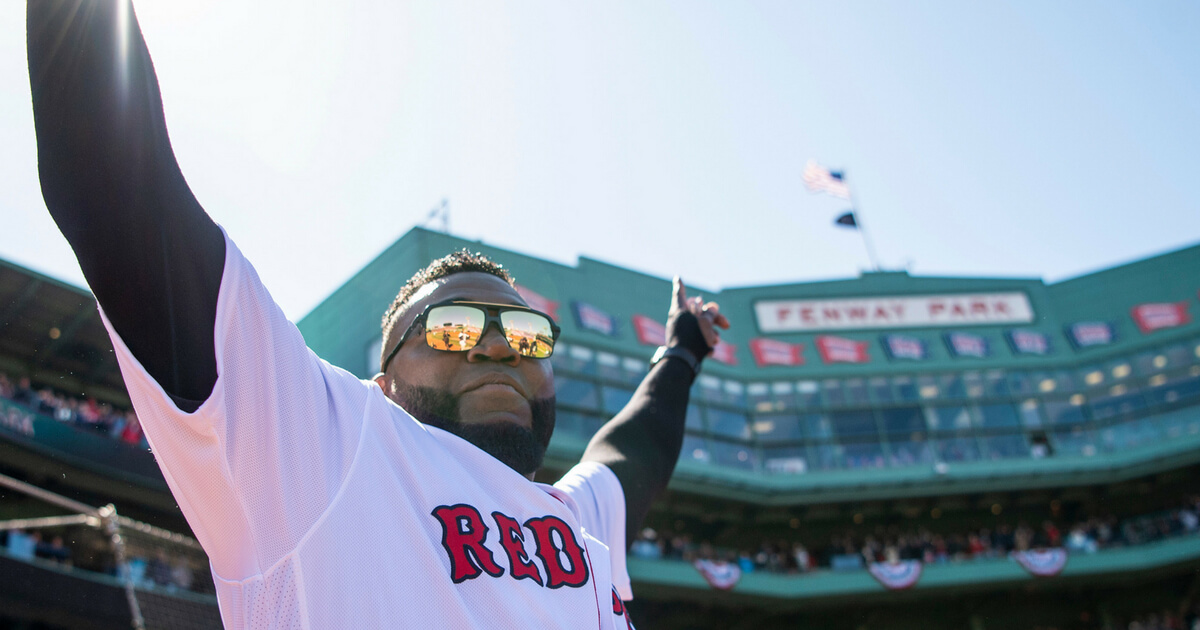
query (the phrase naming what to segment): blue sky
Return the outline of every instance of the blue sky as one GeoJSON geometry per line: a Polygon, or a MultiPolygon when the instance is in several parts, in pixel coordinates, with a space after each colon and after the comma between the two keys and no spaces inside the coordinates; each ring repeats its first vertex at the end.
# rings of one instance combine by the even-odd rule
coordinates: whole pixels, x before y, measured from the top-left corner
{"type": "MultiPolygon", "coordinates": [[[[289,317],[299,318],[446,197],[450,200],[452,233],[569,264],[581,254],[708,288],[854,276],[868,263],[855,233],[831,226],[845,203],[805,192],[799,173],[810,157],[846,171],[884,266],[923,275],[1043,276],[1051,281],[1200,241],[1200,5],[1193,2],[736,2],[315,2],[271,0],[146,0],[136,3],[159,75],[176,155],[200,201],[246,252],[289,317]]],[[[5,2],[0,12],[0,256],[76,283],[83,279],[39,198],[25,62],[23,2],[5,2]]]]}

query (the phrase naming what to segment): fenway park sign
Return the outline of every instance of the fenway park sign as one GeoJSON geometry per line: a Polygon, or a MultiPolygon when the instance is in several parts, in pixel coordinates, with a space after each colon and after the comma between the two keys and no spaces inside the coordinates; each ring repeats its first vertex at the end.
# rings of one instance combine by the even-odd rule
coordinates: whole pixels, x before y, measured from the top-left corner
{"type": "Polygon", "coordinates": [[[884,328],[930,327],[964,325],[1030,323],[1035,318],[1027,296],[1021,292],[1007,292],[858,298],[826,300],[760,300],[754,304],[759,329],[765,333],[884,328]]]}

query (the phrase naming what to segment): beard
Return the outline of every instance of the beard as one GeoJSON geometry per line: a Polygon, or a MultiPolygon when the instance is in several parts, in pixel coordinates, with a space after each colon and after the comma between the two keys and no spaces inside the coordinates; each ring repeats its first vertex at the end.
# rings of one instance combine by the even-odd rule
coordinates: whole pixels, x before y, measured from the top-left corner
{"type": "Polygon", "coordinates": [[[393,399],[421,423],[447,431],[471,443],[522,475],[530,475],[540,468],[555,425],[555,396],[530,400],[531,416],[531,429],[506,422],[487,424],[464,424],[460,414],[460,397],[445,390],[411,385],[393,381],[393,399]]]}

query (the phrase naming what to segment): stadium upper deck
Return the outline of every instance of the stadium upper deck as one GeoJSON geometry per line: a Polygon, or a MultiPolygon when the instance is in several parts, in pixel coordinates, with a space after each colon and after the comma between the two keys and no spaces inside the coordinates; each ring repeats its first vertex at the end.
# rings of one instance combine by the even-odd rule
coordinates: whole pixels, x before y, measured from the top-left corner
{"type": "MultiPolygon", "coordinates": [[[[768,503],[827,501],[851,496],[921,494],[1105,481],[1192,463],[1200,454],[1200,324],[1192,319],[1200,292],[1200,245],[1052,284],[1036,279],[948,278],[913,277],[904,272],[865,273],[854,279],[700,291],[719,302],[735,325],[695,385],[683,455],[675,488],[726,495],[731,485],[746,490],[748,499],[768,503]]],[[[550,455],[567,463],[599,425],[627,401],[659,340],[669,281],[586,258],[571,267],[418,228],[400,239],[298,323],[310,346],[323,357],[365,378],[378,369],[379,318],[401,281],[433,258],[463,247],[488,253],[511,270],[532,305],[555,314],[564,330],[555,358],[559,427],[550,455]]]]}

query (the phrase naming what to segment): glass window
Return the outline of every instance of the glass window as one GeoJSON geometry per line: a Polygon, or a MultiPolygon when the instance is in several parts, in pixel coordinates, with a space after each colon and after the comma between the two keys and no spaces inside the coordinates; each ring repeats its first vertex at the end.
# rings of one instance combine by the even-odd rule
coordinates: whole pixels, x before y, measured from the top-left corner
{"type": "Polygon", "coordinates": [[[1144,352],[1135,356],[1133,360],[1134,371],[1139,375],[1146,376],[1160,371],[1158,366],[1155,365],[1156,361],[1157,353],[1153,352],[1144,352]]]}
{"type": "Polygon", "coordinates": [[[623,357],[621,364],[625,382],[638,385],[648,372],[648,363],[635,358],[623,357]]]}
{"type": "Polygon", "coordinates": [[[939,387],[939,392],[941,396],[945,398],[960,399],[966,397],[966,390],[963,378],[958,373],[942,374],[937,380],[939,387]]]}
{"type": "Polygon", "coordinates": [[[839,380],[833,379],[829,379],[822,382],[822,387],[825,403],[831,406],[841,406],[845,404],[845,397],[839,380]]]}
{"type": "Polygon", "coordinates": [[[1185,436],[1200,434],[1200,415],[1191,407],[1180,409],[1157,416],[1156,420],[1168,439],[1175,439],[1185,436]]]}
{"type": "Polygon", "coordinates": [[[947,407],[931,407],[925,408],[926,419],[928,427],[932,430],[941,431],[952,431],[966,429],[972,425],[970,413],[966,407],[958,406],[949,406],[947,407]]]}
{"type": "Polygon", "coordinates": [[[683,442],[680,457],[680,461],[689,461],[707,463],[711,462],[711,454],[708,448],[707,440],[699,436],[691,434],[685,434],[683,442]]]}
{"type": "Polygon", "coordinates": [[[608,413],[615,414],[625,407],[632,397],[634,392],[632,390],[610,386],[605,386],[601,388],[603,404],[603,410],[608,413]]]}
{"type": "Polygon", "coordinates": [[[773,474],[801,474],[808,471],[806,450],[802,447],[790,447],[768,447],[763,449],[763,467],[765,472],[773,474]]]}
{"type": "Polygon", "coordinates": [[[1006,374],[1000,370],[991,370],[986,373],[985,380],[985,386],[986,394],[991,397],[1006,397],[1010,395],[1010,389],[1006,374]]]}
{"type": "Polygon", "coordinates": [[[1059,370],[1053,373],[1053,377],[1057,384],[1057,391],[1062,392],[1073,392],[1082,388],[1080,383],[1076,379],[1076,375],[1073,371],[1059,370]]]}
{"type": "Polygon", "coordinates": [[[620,357],[614,354],[606,352],[596,352],[597,373],[602,377],[615,380],[623,380],[625,375],[623,370],[620,366],[620,357]]]}
{"type": "Polygon", "coordinates": [[[724,399],[721,393],[721,381],[717,378],[706,374],[702,374],[697,377],[695,386],[693,388],[693,394],[698,394],[698,399],[703,401],[712,402],[720,402],[724,399]]]}
{"type": "Polygon", "coordinates": [[[1053,443],[1056,455],[1063,456],[1093,456],[1096,452],[1096,442],[1095,433],[1091,430],[1079,425],[1067,426],[1052,431],[1053,443]]]}
{"type": "Polygon", "coordinates": [[[979,407],[981,415],[981,423],[983,427],[991,428],[1004,427],[1018,427],[1018,419],[1016,411],[1012,405],[1002,404],[996,405],[982,405],[979,407]]]}
{"type": "Polygon", "coordinates": [[[719,465],[747,470],[753,470],[756,465],[756,458],[752,449],[748,445],[725,442],[717,440],[710,440],[709,444],[712,452],[713,461],[719,465]]]}
{"type": "Polygon", "coordinates": [[[1029,446],[1024,435],[1017,434],[986,437],[982,439],[984,457],[993,460],[1029,457],[1030,453],[1029,446]]]}
{"type": "Polygon", "coordinates": [[[952,437],[935,440],[935,447],[940,461],[948,462],[975,461],[979,459],[979,449],[974,437],[952,437]]]}
{"type": "Polygon", "coordinates": [[[1148,419],[1137,420],[1117,423],[1101,430],[1100,435],[1102,443],[1106,451],[1113,452],[1161,440],[1161,433],[1156,425],[1148,419]]]}
{"type": "Polygon", "coordinates": [[[1057,426],[1079,424],[1085,422],[1086,418],[1084,412],[1082,404],[1075,404],[1077,401],[1058,399],[1047,399],[1043,403],[1046,416],[1051,424],[1057,426]]]}
{"type": "Polygon", "coordinates": [[[551,358],[552,363],[556,369],[588,374],[596,373],[595,352],[587,347],[572,345],[565,348],[560,347],[564,344],[558,344],[551,358]]]}
{"type": "Polygon", "coordinates": [[[881,412],[885,431],[891,436],[904,437],[905,439],[914,434],[924,435],[927,426],[920,407],[907,407],[884,408],[881,412]]]}
{"type": "Polygon", "coordinates": [[[1024,401],[1018,406],[1020,413],[1022,426],[1029,428],[1037,428],[1042,426],[1043,420],[1039,410],[1038,399],[1031,398],[1024,401]]]}
{"type": "Polygon", "coordinates": [[[1193,362],[1195,358],[1200,357],[1200,353],[1194,355],[1189,344],[1180,343],[1167,347],[1164,353],[1167,359],[1167,367],[1172,368],[1186,366],[1193,362]]]}
{"type": "Polygon", "coordinates": [[[832,425],[828,417],[823,414],[802,414],[800,418],[805,431],[808,436],[815,438],[831,438],[833,435],[832,425]]]}
{"type": "Polygon", "coordinates": [[[888,403],[893,402],[894,398],[890,384],[887,378],[880,377],[874,377],[869,380],[869,387],[874,401],[882,403],[888,403]]]}
{"type": "Polygon", "coordinates": [[[881,445],[873,440],[866,442],[859,442],[843,443],[843,456],[846,468],[853,469],[865,469],[882,468],[885,464],[881,445]]]}
{"type": "Polygon", "coordinates": [[[598,405],[598,397],[595,385],[588,381],[563,377],[556,377],[555,382],[557,403],[589,409],[596,409],[598,405]]]}
{"type": "Polygon", "coordinates": [[[847,380],[844,385],[845,395],[847,404],[856,405],[864,405],[868,403],[868,394],[866,384],[864,379],[858,378],[847,380]]]}
{"type": "Polygon", "coordinates": [[[843,448],[841,445],[829,443],[819,443],[812,448],[815,455],[815,461],[812,462],[818,470],[834,470],[842,467],[843,448]]]}
{"type": "Polygon", "coordinates": [[[919,397],[926,400],[938,398],[941,394],[937,379],[933,376],[926,375],[918,377],[917,382],[917,389],[919,397]]]}
{"type": "Polygon", "coordinates": [[[802,439],[803,433],[799,417],[793,414],[765,414],[755,416],[753,427],[755,433],[761,442],[777,442],[802,439]]]}
{"type": "Polygon", "coordinates": [[[906,376],[904,377],[897,377],[893,379],[893,383],[897,397],[900,401],[915,401],[919,399],[917,388],[912,378],[906,376]]]}
{"type": "Polygon", "coordinates": [[[1133,388],[1122,385],[1111,387],[1107,396],[1092,396],[1089,405],[1092,417],[1099,420],[1126,414],[1145,408],[1145,402],[1141,394],[1133,388]]]}
{"type": "Polygon", "coordinates": [[[1014,395],[1020,396],[1027,395],[1033,392],[1034,388],[1030,381],[1028,374],[1021,372],[1009,372],[1009,386],[1010,392],[1014,395]]]}
{"type": "Polygon", "coordinates": [[[746,406],[745,387],[739,382],[730,380],[726,380],[723,384],[724,402],[733,406],[742,407],[746,406]]]}
{"type": "MultiPolygon", "coordinates": [[[[1195,397],[1200,394],[1200,377],[1190,375],[1185,373],[1171,378],[1158,377],[1163,379],[1160,385],[1149,388],[1147,392],[1152,401],[1158,404],[1169,404],[1195,397]]],[[[1152,378],[1151,383],[1155,383],[1152,378]]]]}
{"type": "Polygon", "coordinates": [[[962,378],[963,386],[967,397],[972,398],[981,398],[984,394],[983,379],[981,373],[974,371],[964,372],[962,378]]]}
{"type": "Polygon", "coordinates": [[[703,430],[703,421],[700,407],[694,404],[689,404],[686,413],[685,428],[692,430],[703,430]]]}
{"type": "Polygon", "coordinates": [[[840,438],[844,437],[867,436],[878,436],[878,430],[873,413],[869,411],[846,411],[830,413],[830,417],[835,434],[840,438]]]}
{"type": "Polygon", "coordinates": [[[901,440],[891,441],[889,445],[890,449],[889,465],[893,467],[900,467],[923,464],[931,464],[934,460],[932,445],[923,438],[921,439],[901,440]]]}
{"type": "Polygon", "coordinates": [[[716,435],[744,439],[749,439],[749,430],[746,415],[725,410],[710,407],[707,411],[708,421],[710,432],[716,435]]]}
{"type": "Polygon", "coordinates": [[[796,383],[796,394],[797,404],[804,407],[815,407],[821,404],[819,383],[813,381],[800,381],[796,383]]]}
{"type": "Polygon", "coordinates": [[[563,435],[569,435],[575,437],[580,437],[584,435],[584,425],[583,414],[576,412],[565,410],[556,410],[556,416],[554,432],[554,436],[563,435]]]}

